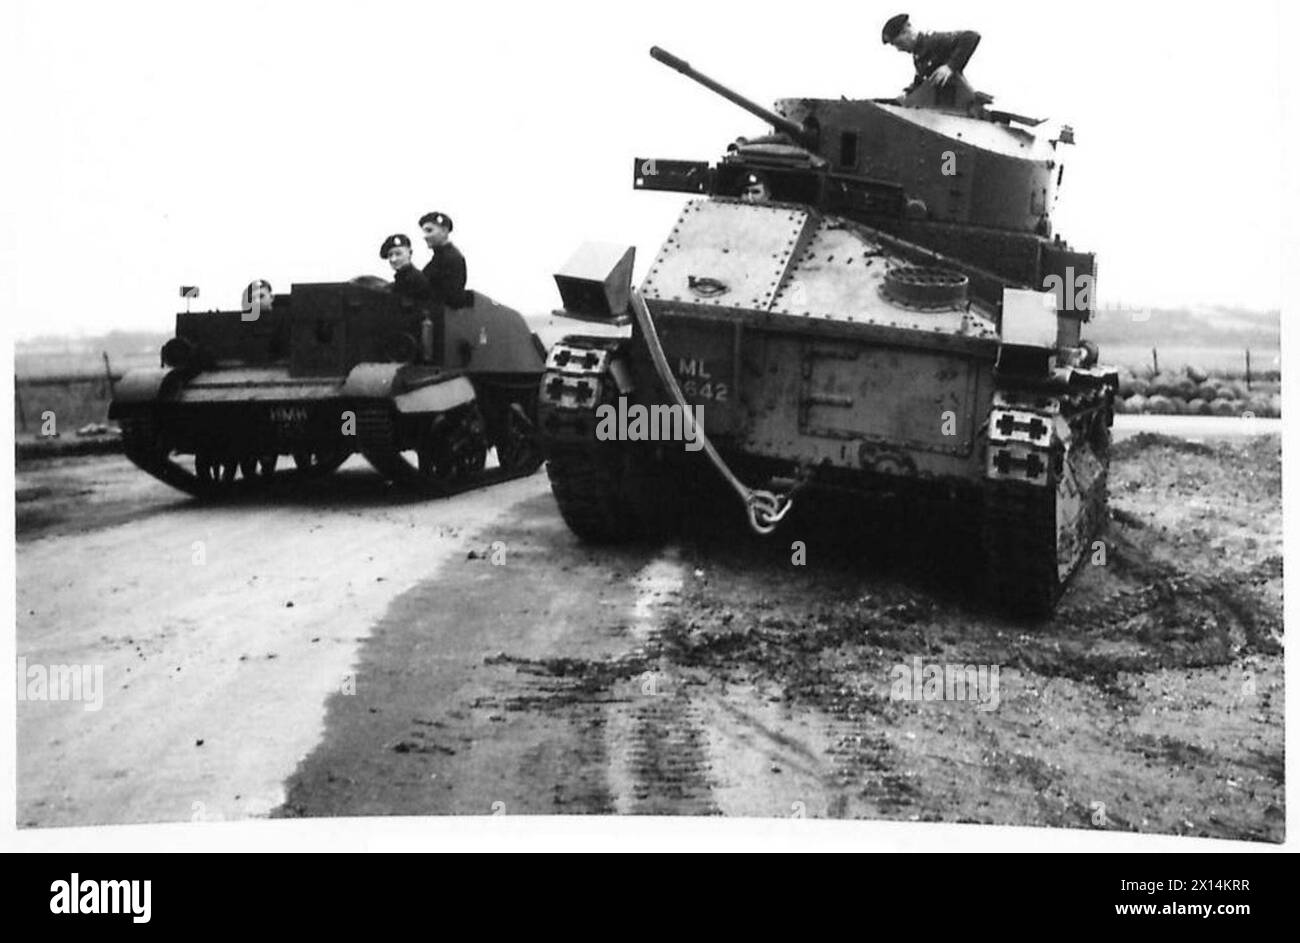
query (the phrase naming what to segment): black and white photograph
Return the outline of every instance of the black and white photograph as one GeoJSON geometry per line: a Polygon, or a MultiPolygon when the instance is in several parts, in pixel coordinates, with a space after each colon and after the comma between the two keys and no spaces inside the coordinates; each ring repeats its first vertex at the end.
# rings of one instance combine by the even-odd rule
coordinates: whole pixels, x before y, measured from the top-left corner
{"type": "Polygon", "coordinates": [[[1280,4],[851,2],[406,2],[16,2],[4,4],[6,151],[1,286],[13,374],[13,713],[6,722],[8,847],[20,850],[520,850],[1251,851],[1287,846],[1283,497],[1284,281],[1294,266],[1289,27],[1280,4]]]}

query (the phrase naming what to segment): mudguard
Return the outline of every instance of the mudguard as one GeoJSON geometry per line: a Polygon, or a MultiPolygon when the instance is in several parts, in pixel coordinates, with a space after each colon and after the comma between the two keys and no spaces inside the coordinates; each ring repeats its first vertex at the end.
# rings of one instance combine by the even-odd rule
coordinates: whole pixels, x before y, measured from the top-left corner
{"type": "Polygon", "coordinates": [[[341,395],[351,398],[389,398],[399,389],[398,381],[405,364],[393,362],[384,363],[363,363],[356,366],[348,373],[341,390],[341,395]]]}
{"type": "Polygon", "coordinates": [[[114,384],[112,400],[109,407],[108,417],[114,419],[120,418],[123,407],[129,407],[150,404],[169,397],[183,378],[179,370],[172,368],[143,368],[130,371],[114,384]]]}
{"type": "Polygon", "coordinates": [[[475,397],[474,387],[467,377],[429,367],[395,363],[367,363],[358,365],[351,370],[340,392],[346,399],[388,399],[394,403],[400,413],[442,412],[472,401],[475,397]]]}
{"type": "Polygon", "coordinates": [[[463,376],[454,376],[439,382],[430,383],[395,397],[394,402],[399,413],[428,413],[445,412],[475,400],[475,390],[468,378],[463,376]]]}

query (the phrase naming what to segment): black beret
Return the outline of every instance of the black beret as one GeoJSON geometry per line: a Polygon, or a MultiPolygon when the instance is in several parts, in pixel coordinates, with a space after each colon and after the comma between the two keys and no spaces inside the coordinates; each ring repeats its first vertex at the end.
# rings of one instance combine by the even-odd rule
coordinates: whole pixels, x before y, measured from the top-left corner
{"type": "Polygon", "coordinates": [[[418,222],[421,227],[427,222],[431,222],[443,228],[450,233],[453,228],[453,223],[450,217],[443,213],[439,212],[430,212],[421,217],[418,222]]]}
{"type": "Polygon", "coordinates": [[[882,43],[888,44],[902,32],[909,20],[908,14],[902,13],[894,16],[887,20],[882,31],[882,43]]]}
{"type": "Polygon", "coordinates": [[[393,248],[399,246],[410,248],[411,244],[410,239],[406,236],[402,234],[396,234],[388,237],[383,243],[380,250],[380,258],[385,260],[393,248]]]}

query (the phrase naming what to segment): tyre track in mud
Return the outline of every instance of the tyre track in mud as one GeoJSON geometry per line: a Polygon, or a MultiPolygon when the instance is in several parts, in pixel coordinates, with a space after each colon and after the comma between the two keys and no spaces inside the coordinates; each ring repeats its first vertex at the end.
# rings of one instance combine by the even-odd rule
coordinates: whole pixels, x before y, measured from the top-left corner
{"type": "Polygon", "coordinates": [[[582,814],[624,812],[712,813],[699,713],[664,671],[657,650],[658,597],[676,592],[676,567],[652,547],[591,550],[580,546],[559,521],[549,494],[518,505],[511,522],[480,533],[474,541],[481,547],[397,600],[361,652],[355,696],[334,696],[328,705],[327,736],[293,776],[281,816],[395,814],[582,814]]]}

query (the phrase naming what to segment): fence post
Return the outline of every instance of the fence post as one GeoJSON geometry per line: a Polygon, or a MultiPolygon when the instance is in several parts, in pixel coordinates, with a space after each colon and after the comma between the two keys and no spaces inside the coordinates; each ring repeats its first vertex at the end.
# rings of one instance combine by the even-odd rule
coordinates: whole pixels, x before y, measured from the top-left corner
{"type": "Polygon", "coordinates": [[[112,398],[114,390],[114,384],[110,359],[107,351],[100,351],[104,364],[106,384],[106,391],[108,398],[112,398]]]}
{"type": "Polygon", "coordinates": [[[1251,383],[1252,379],[1251,374],[1251,360],[1250,349],[1246,347],[1245,351],[1246,373],[1246,387],[1248,391],[1251,389],[1251,383]]]}
{"type": "Polygon", "coordinates": [[[1152,347],[1153,371],[1153,378],[1159,375],[1158,353],[1156,348],[1152,347]]]}

